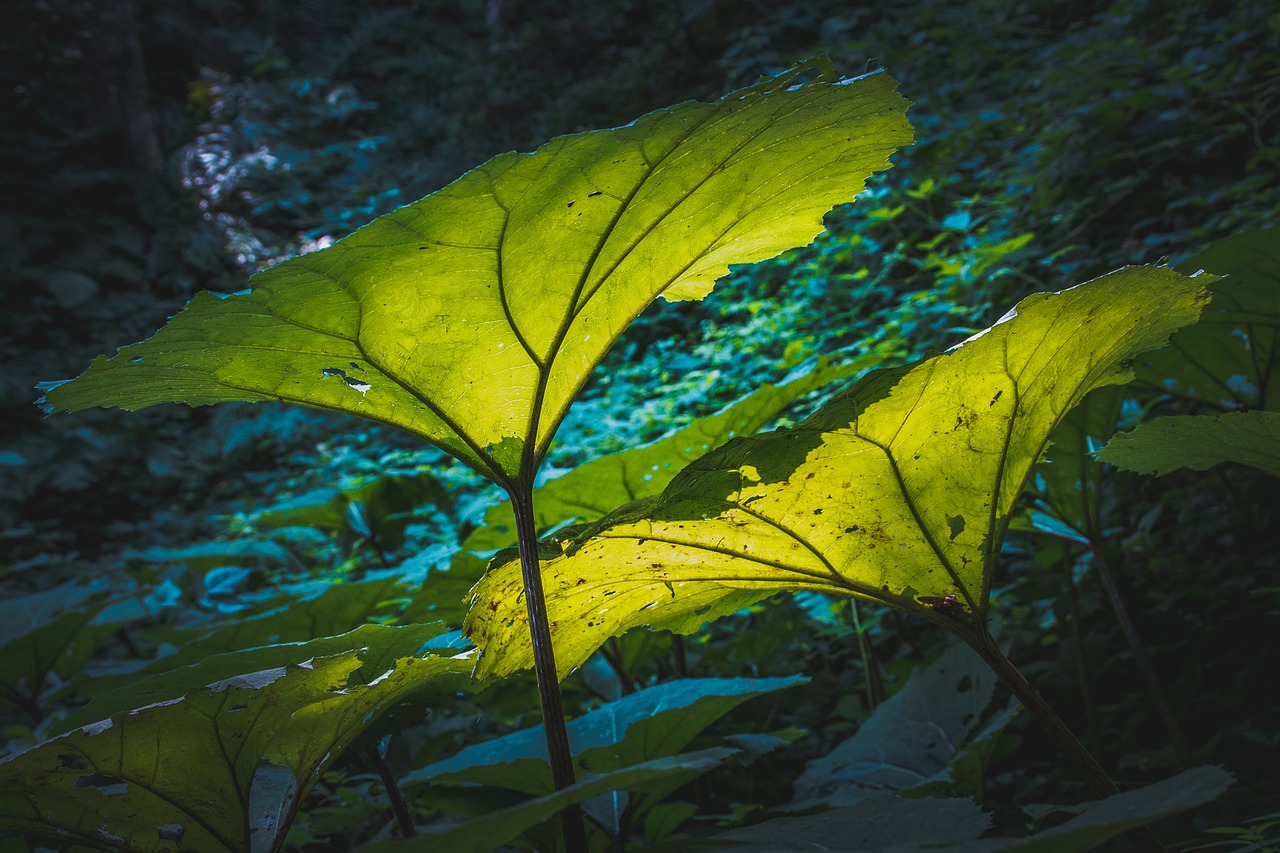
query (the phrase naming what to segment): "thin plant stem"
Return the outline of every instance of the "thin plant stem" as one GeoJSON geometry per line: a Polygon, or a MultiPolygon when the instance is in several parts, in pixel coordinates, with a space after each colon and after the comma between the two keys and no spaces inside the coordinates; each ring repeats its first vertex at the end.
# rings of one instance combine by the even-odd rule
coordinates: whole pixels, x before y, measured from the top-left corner
{"type": "Polygon", "coordinates": [[[1100,577],[1142,677],[1149,697],[1164,727],[1181,765],[1185,769],[1191,765],[1191,755],[1188,743],[1172,710],[1172,706],[1154,669],[1144,643],[1139,635],[1118,587],[1103,546],[1091,537],[1091,546],[1100,577]]]}
{"type": "Polygon", "coordinates": [[[683,635],[672,633],[672,643],[675,666],[675,673],[677,678],[682,679],[688,677],[688,667],[683,635]]]}
{"type": "Polygon", "coordinates": [[[406,802],[387,761],[382,745],[369,749],[368,754],[378,773],[403,837],[407,838],[416,836],[416,829],[411,818],[406,802]]]}
{"type": "Polygon", "coordinates": [[[1079,598],[1076,586],[1070,549],[1064,547],[1062,562],[1071,622],[1070,628],[1075,654],[1079,685],[1083,701],[1087,736],[1090,743],[1096,746],[1100,741],[1096,712],[1090,679],[1090,675],[1084,649],[1080,613],[1079,598]]]}
{"type": "MultiPolygon", "coordinates": [[[[575,776],[562,703],[541,575],[532,494],[532,478],[527,478],[510,489],[509,495],[515,517],[524,591],[545,735],[554,788],[558,790],[575,784],[575,776]]],[[[588,847],[582,810],[576,803],[565,808],[559,813],[567,853],[587,853],[588,847]]]]}
{"type": "Polygon", "coordinates": [[[635,686],[625,669],[616,638],[611,638],[600,650],[601,654],[612,669],[619,684],[619,692],[620,696],[632,695],[635,691],[635,686]]]}
{"type": "Polygon", "coordinates": [[[884,701],[884,688],[876,660],[871,649],[869,641],[861,624],[856,598],[849,598],[849,610],[854,629],[857,636],[859,649],[864,669],[864,680],[869,710],[873,710],[884,701]]]}
{"type": "MultiPolygon", "coordinates": [[[[1120,793],[1117,786],[1094,756],[1083,746],[1070,729],[1001,650],[988,632],[980,630],[973,632],[963,632],[962,636],[1037,720],[1094,796],[1103,799],[1120,793]]],[[[1139,827],[1128,831],[1126,835],[1139,851],[1162,851],[1166,849],[1149,827],[1139,827]]]]}

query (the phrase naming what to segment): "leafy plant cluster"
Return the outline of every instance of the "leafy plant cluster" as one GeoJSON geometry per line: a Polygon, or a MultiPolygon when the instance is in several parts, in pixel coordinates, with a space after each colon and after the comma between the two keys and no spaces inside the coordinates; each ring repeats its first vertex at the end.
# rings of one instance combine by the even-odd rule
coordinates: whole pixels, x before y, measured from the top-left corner
{"type": "MultiPolygon", "coordinates": [[[[574,795],[551,794],[546,768],[501,734],[531,740],[533,686],[520,676],[475,688],[459,661],[464,599],[492,550],[510,544],[510,527],[477,477],[380,429],[356,425],[288,461],[269,453],[249,504],[219,523],[231,535],[190,547],[133,548],[101,580],[83,582],[84,565],[51,555],[57,571],[12,573],[15,612],[38,614],[32,629],[6,638],[14,750],[84,724],[83,744],[110,712],[187,697],[173,708],[211,720],[210,734],[185,739],[219,745],[256,732],[241,760],[186,755],[156,778],[208,766],[228,803],[271,790],[283,813],[189,811],[196,823],[222,833],[213,843],[240,850],[254,834],[291,826],[287,844],[303,849],[342,847],[403,832],[394,791],[429,843],[495,847],[552,814],[574,795]],[[396,656],[427,649],[430,665],[401,672],[396,656]],[[312,790],[307,800],[289,799],[289,783],[312,790]],[[288,698],[271,710],[254,703],[263,696],[288,698]],[[503,819],[465,822],[503,807],[503,819]]],[[[644,490],[655,495],[683,464],[732,436],[801,420],[786,404],[880,363],[904,363],[964,337],[1030,290],[1056,288],[1128,259],[1192,250],[1207,239],[1274,218],[1274,202],[1254,184],[1269,165],[1265,145],[1241,159],[1227,143],[1267,131],[1267,79],[1249,50],[1234,67],[1256,93],[1238,126],[1218,119],[1239,112],[1198,77],[1187,83],[1199,109],[1172,118],[1187,141],[1194,122],[1223,128],[1199,155],[1214,163],[1214,193],[1176,183],[1189,147],[1172,144],[1129,200],[1152,208],[1145,220],[1104,190],[1153,148],[1099,142],[1113,157],[1060,157],[1099,126],[1035,92],[1010,97],[1005,108],[1035,120],[915,116],[924,140],[852,210],[833,214],[815,246],[731,275],[708,303],[644,315],[569,416],[550,461],[581,473],[595,495],[602,479],[629,495],[574,509],[573,479],[539,495],[541,530],[604,514],[644,490]],[[1075,211],[1070,195],[1027,191],[1024,174],[1066,168],[1099,203],[1075,211]],[[582,462],[662,433],[664,426],[691,430],[650,451],[641,470],[582,462]],[[695,419],[756,389],[777,391],[710,422],[695,419]],[[1183,193],[1200,216],[1160,200],[1183,193]],[[968,149],[976,161],[957,169],[947,155],[968,149]]],[[[565,705],[587,711],[570,730],[598,836],[677,845],[767,816],[806,823],[747,827],[764,850],[779,837],[821,837],[823,818],[777,816],[818,802],[885,816],[898,800],[857,800],[867,737],[900,750],[875,773],[909,772],[926,794],[985,796],[1001,833],[1058,826],[1078,848],[1109,822],[1095,811],[1063,823],[1067,807],[1016,808],[1030,799],[1063,804],[1085,798],[1037,731],[991,698],[981,668],[944,656],[930,672],[909,673],[941,653],[943,633],[878,607],[814,592],[747,605],[691,637],[640,631],[609,640],[564,685],[565,705]],[[964,706],[973,713],[947,724],[952,752],[911,734],[911,719],[940,719],[964,706]],[[620,741],[582,735],[604,719],[620,741]],[[644,701],[680,708],[652,718],[644,701]]],[[[1138,661],[1098,577],[1103,560],[1112,565],[1195,761],[1223,763],[1239,778],[1218,812],[1201,811],[1209,840],[1237,830],[1242,844],[1265,844],[1275,710],[1261,688],[1272,659],[1223,625],[1275,623],[1273,561],[1258,533],[1269,525],[1268,479],[1248,474],[1103,475],[1061,435],[1013,526],[991,608],[1028,673],[1128,785],[1170,776],[1182,763],[1149,692],[1132,690],[1138,661]],[[1088,470],[1053,487],[1063,459],[1080,459],[1088,470]],[[1093,503],[1068,506],[1077,481],[1093,503]]],[[[1131,402],[1087,403],[1097,426],[1078,430],[1077,448],[1091,449],[1140,415],[1266,408],[1267,356],[1257,355],[1260,377],[1227,358],[1206,377],[1171,387],[1168,363],[1140,374],[1131,402]],[[1216,376],[1234,395],[1196,393],[1216,376]]],[[[1179,43],[1176,26],[1146,52],[1082,29],[1040,50],[1051,59],[1082,48],[1108,73],[1127,55],[1158,69],[1179,43]]],[[[114,805],[120,778],[137,772],[91,750],[41,769],[50,780],[80,773],[85,791],[114,805]]],[[[293,417],[307,439],[306,416],[271,414],[255,422],[230,414],[226,447],[234,452],[289,444],[270,433],[293,417]]],[[[279,218],[299,185],[284,186],[277,201],[238,209],[247,223],[265,219],[263,245],[309,220],[279,218]]],[[[953,840],[985,830],[988,817],[939,799],[934,839],[953,840]]],[[[943,85],[934,98],[981,115],[991,95],[943,85]]],[[[1208,18],[1219,55],[1234,51],[1245,18],[1208,18]]],[[[394,200],[361,190],[369,208],[345,201],[335,231],[394,200]]],[[[1165,107],[1142,83],[1122,106],[1128,116],[1165,107]]],[[[1089,85],[1076,66],[1046,75],[1048,92],[1089,85]]],[[[1266,305],[1221,320],[1224,328],[1265,329],[1266,305]]],[[[946,7],[922,6],[938,23],[918,30],[940,39],[955,31],[946,7]]],[[[1185,803],[1212,795],[1222,782],[1204,776],[1179,788],[1185,803]]],[[[1094,28],[1129,27],[1121,7],[1098,14],[1094,28]]],[[[159,824],[145,843],[181,843],[174,824],[159,824]]],[[[769,57],[763,24],[748,49],[732,56],[769,57]]],[[[531,828],[524,844],[554,845],[554,827],[531,828]]],[[[137,844],[100,834],[85,822],[87,845],[137,844]]],[[[923,615],[946,627],[952,611],[938,601],[923,615]]],[[[1023,25],[989,16],[994,36],[1023,25]]],[[[900,822],[918,827],[922,810],[908,807],[900,822]]],[[[322,157],[309,162],[320,176],[334,167],[322,157]]],[[[119,753],[153,768],[155,755],[119,753]]],[[[1110,124],[1120,138],[1142,122],[1110,124]]],[[[911,790],[899,777],[873,787],[911,790]]]]}

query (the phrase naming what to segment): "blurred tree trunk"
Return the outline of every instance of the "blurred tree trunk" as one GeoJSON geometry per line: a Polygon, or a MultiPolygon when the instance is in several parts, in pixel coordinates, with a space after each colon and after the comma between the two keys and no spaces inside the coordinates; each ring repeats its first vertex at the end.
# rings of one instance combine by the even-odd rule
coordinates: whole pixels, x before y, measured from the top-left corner
{"type": "Polygon", "coordinates": [[[148,108],[149,89],[134,17],[132,0],[92,0],[83,8],[84,26],[80,33],[89,129],[98,134],[104,147],[105,160],[112,165],[137,171],[158,172],[163,168],[164,160],[154,119],[148,108]]]}

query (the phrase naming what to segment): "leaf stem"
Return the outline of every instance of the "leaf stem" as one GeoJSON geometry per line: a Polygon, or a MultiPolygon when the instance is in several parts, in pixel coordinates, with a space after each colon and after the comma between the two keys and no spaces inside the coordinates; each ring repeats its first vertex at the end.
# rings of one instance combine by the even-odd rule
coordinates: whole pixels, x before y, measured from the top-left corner
{"type": "Polygon", "coordinates": [[[1095,747],[1101,743],[1087,657],[1085,651],[1078,594],[1074,574],[1074,563],[1070,549],[1065,544],[1061,563],[1064,574],[1064,581],[1070,614],[1070,630],[1078,674],[1078,681],[1084,708],[1087,740],[1095,747]]]}
{"type": "Polygon", "coordinates": [[[368,750],[368,754],[382,782],[385,791],[403,837],[408,838],[416,836],[416,830],[408,809],[406,802],[387,761],[384,750],[386,743],[385,739],[382,743],[368,750]]]}
{"type": "MultiPolygon", "coordinates": [[[[558,790],[575,784],[575,776],[559,686],[559,682],[541,577],[532,493],[532,476],[513,484],[509,491],[510,500],[515,517],[524,591],[546,742],[554,787],[558,790]]],[[[559,812],[567,853],[587,853],[588,848],[581,807],[574,803],[559,812]]]]}
{"type": "Polygon", "coordinates": [[[861,624],[857,600],[851,596],[848,601],[852,623],[856,634],[864,671],[864,682],[867,695],[868,709],[874,711],[884,700],[884,689],[877,663],[866,635],[866,631],[861,624]]]}
{"type": "MultiPolygon", "coordinates": [[[[1105,799],[1120,792],[1117,786],[1094,756],[1084,747],[1071,730],[1034,688],[1017,667],[1007,658],[986,630],[960,634],[1037,720],[1096,798],[1105,799]]],[[[1139,851],[1162,851],[1166,849],[1151,829],[1145,826],[1129,830],[1126,834],[1139,851]]]]}
{"type": "Polygon", "coordinates": [[[608,642],[600,648],[600,653],[612,669],[619,684],[619,690],[620,696],[632,695],[635,691],[635,684],[626,671],[624,666],[619,648],[615,638],[610,638],[608,642]]]}
{"type": "Polygon", "coordinates": [[[1171,704],[1155,671],[1153,665],[1121,594],[1102,543],[1090,535],[1090,542],[1098,573],[1145,684],[1148,695],[1169,737],[1183,770],[1191,766],[1191,753],[1186,739],[1174,715],[1171,704]]]}
{"type": "Polygon", "coordinates": [[[688,667],[684,640],[683,636],[677,633],[672,633],[672,647],[674,659],[675,677],[679,679],[683,679],[688,677],[688,667]]]}

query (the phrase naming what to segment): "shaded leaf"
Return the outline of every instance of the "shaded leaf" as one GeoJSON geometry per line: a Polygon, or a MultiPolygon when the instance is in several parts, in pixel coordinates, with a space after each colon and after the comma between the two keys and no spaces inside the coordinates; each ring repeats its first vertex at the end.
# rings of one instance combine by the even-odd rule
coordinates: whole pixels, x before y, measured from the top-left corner
{"type": "Polygon", "coordinates": [[[1110,386],[1094,391],[1072,410],[1054,432],[1051,445],[1036,468],[1031,488],[1036,498],[1036,505],[1051,517],[1042,519],[1040,512],[1033,512],[1032,525],[1038,529],[1087,543],[1091,537],[1097,542],[1101,537],[1102,466],[1094,459],[1093,452],[1103,446],[1114,433],[1120,416],[1123,393],[1118,386],[1110,386]]]}
{"type": "MultiPolygon", "coordinates": [[[[606,638],[637,625],[690,629],[746,601],[779,590],[813,590],[874,599],[915,613],[962,633],[985,621],[988,590],[1001,538],[1030,471],[1058,423],[1091,389],[1128,380],[1127,359],[1164,343],[1172,332],[1194,321],[1206,298],[1201,283],[1164,268],[1132,267],[1060,293],[1029,296],[999,323],[955,348],[906,370],[872,374],[795,428],[732,442],[685,469],[661,495],[626,506],[584,531],[560,556],[543,562],[543,580],[561,677],[580,663],[606,638]]],[[[478,673],[510,673],[532,664],[518,563],[497,561],[475,590],[465,630],[483,651],[478,673]]]]}
{"type": "Polygon", "coordinates": [[[278,565],[294,563],[295,559],[289,551],[277,543],[264,540],[238,540],[201,543],[178,548],[155,547],[139,551],[127,551],[124,556],[128,559],[159,563],[168,562],[180,562],[197,571],[204,571],[226,565],[252,565],[259,564],[278,565]]]}
{"type": "Polygon", "coordinates": [[[66,842],[130,851],[221,850],[273,849],[309,786],[360,730],[408,692],[432,686],[452,692],[465,677],[468,661],[448,658],[407,658],[367,684],[349,685],[350,678],[362,665],[361,652],[348,653],[242,674],[194,689],[176,698],[120,714],[66,734],[0,763],[0,829],[66,842]]]}
{"type": "MultiPolygon", "coordinates": [[[[343,584],[323,583],[317,593],[300,596],[282,596],[263,612],[237,619],[225,619],[215,627],[207,624],[149,630],[148,638],[174,646],[173,651],[126,675],[108,675],[76,678],[75,686],[82,694],[104,697],[121,689],[129,690],[140,678],[177,669],[232,650],[244,650],[286,643],[303,643],[318,637],[331,637],[346,633],[366,623],[395,616],[406,622],[435,622],[429,596],[419,594],[416,601],[407,602],[416,590],[400,583],[397,577],[343,584]]],[[[75,715],[80,724],[92,721],[75,715]]]]}
{"type": "Polygon", "coordinates": [[[1222,462],[1233,462],[1248,465],[1280,478],[1280,412],[1251,411],[1212,415],[1162,417],[1140,425],[1130,432],[1118,434],[1103,448],[1095,454],[1097,459],[1125,470],[1161,475],[1183,467],[1204,470],[1222,462]]]}
{"type": "Polygon", "coordinates": [[[152,339],[98,359],[80,379],[45,387],[51,411],[110,405],[132,410],[168,401],[200,405],[233,400],[277,400],[363,415],[419,435],[503,484],[532,475],[573,398],[620,332],[661,294],[670,300],[703,298],[731,264],[751,263],[807,243],[822,230],[822,215],[859,192],[867,175],[887,167],[887,156],[911,138],[904,101],[883,73],[841,81],[827,60],[815,60],[708,104],[689,102],[651,113],[621,128],[559,137],[532,154],[501,154],[432,195],[380,218],[330,247],[283,263],[254,276],[250,293],[221,298],[203,292],[152,339]]]}
{"type": "Polygon", "coordinates": [[[978,838],[990,820],[970,799],[905,799],[895,796],[880,796],[863,800],[850,806],[803,817],[774,819],[702,840],[682,839],[677,846],[660,845],[657,850],[703,851],[722,850],[746,851],[873,850],[903,853],[941,848],[962,853],[1006,850],[1033,853],[1081,853],[1132,829],[1211,801],[1222,793],[1231,782],[1230,775],[1215,767],[1202,767],[1184,772],[1172,778],[1089,804],[1076,817],[1056,827],[1027,838],[978,838]]]}
{"type": "Polygon", "coordinates": [[[712,748],[686,754],[661,758],[595,776],[589,776],[566,788],[455,826],[426,828],[414,838],[368,845],[361,848],[362,853],[393,853],[415,850],[431,851],[448,850],[484,851],[497,849],[530,827],[553,816],[566,806],[616,790],[643,790],[658,785],[664,788],[676,787],[720,765],[737,753],[734,749],[712,748]]]}
{"type": "MultiPolygon", "coordinates": [[[[535,524],[540,532],[570,521],[595,521],[625,502],[660,493],[677,473],[695,459],[735,437],[752,434],[774,419],[784,408],[807,393],[869,366],[873,357],[838,366],[823,358],[788,376],[782,385],[765,384],[749,395],[714,414],[694,421],[685,427],[645,445],[600,457],[578,466],[534,491],[535,524]]],[[[515,517],[510,505],[502,502],[487,511],[483,524],[463,543],[467,550],[486,551],[511,546],[515,540],[515,517]]]]}
{"type": "Polygon", "coordinates": [[[452,510],[452,500],[444,486],[434,477],[423,470],[410,473],[384,474],[361,484],[347,487],[318,489],[262,509],[252,516],[253,525],[261,529],[275,529],[292,526],[304,526],[337,533],[353,532],[359,536],[375,538],[384,550],[396,550],[402,546],[404,526],[412,519],[413,509],[431,504],[447,510],[452,510]]]}
{"type": "Polygon", "coordinates": [[[77,841],[96,847],[111,845],[129,851],[170,851],[180,849],[247,851],[253,821],[248,809],[253,773],[270,738],[297,708],[344,684],[359,660],[352,655],[317,663],[311,668],[296,667],[246,675],[230,682],[197,689],[172,704],[140,710],[63,736],[0,764],[0,827],[63,842],[77,841]],[[181,845],[160,836],[157,826],[180,826],[181,845]]]}
{"type": "Polygon", "coordinates": [[[1171,778],[1085,805],[1078,815],[1058,826],[1024,839],[982,839],[969,841],[954,848],[965,853],[983,853],[987,851],[1022,851],[1026,853],[1073,853],[1095,849],[1104,842],[1130,829],[1150,823],[1211,801],[1221,795],[1233,781],[1232,776],[1220,768],[1205,766],[1185,771],[1171,778]]]}
{"type": "Polygon", "coordinates": [[[733,850],[769,852],[827,850],[914,850],[955,844],[978,837],[989,826],[990,818],[978,805],[967,799],[908,799],[882,794],[842,808],[800,817],[777,818],[717,835],[707,839],[685,839],[656,849],[667,851],[733,850]]]}
{"type": "Polygon", "coordinates": [[[0,699],[19,700],[33,710],[51,672],[65,678],[75,673],[92,655],[105,638],[118,628],[113,624],[95,624],[95,618],[111,603],[107,598],[109,589],[101,584],[68,583],[54,588],[0,602],[0,699]]]}
{"type": "Polygon", "coordinates": [[[1280,354],[1280,225],[1268,229],[1246,232],[1218,241],[1201,253],[1176,267],[1187,275],[1202,269],[1222,278],[1209,284],[1214,299],[1198,324],[1175,335],[1170,348],[1146,355],[1136,363],[1139,379],[1156,390],[1223,410],[1274,408],[1280,399],[1280,372],[1272,368],[1280,354]]]}
{"type": "Polygon", "coordinates": [[[362,664],[353,677],[367,682],[391,667],[397,659],[417,655],[446,629],[442,624],[399,626],[366,625],[341,635],[315,638],[307,641],[265,645],[201,657],[195,662],[154,671],[147,670],[114,680],[126,682],[111,690],[95,695],[91,701],[58,723],[56,731],[61,732],[88,725],[116,714],[176,698],[197,687],[244,673],[303,663],[312,658],[362,649],[362,664]]]}
{"type": "MultiPolygon", "coordinates": [[[[781,678],[681,679],[650,687],[604,705],[568,723],[568,736],[579,772],[601,773],[677,753],[709,725],[746,700],[806,681],[801,676],[781,678]]],[[[465,748],[453,756],[411,773],[403,780],[406,785],[417,782],[480,783],[532,794],[542,794],[553,790],[545,756],[544,735],[540,725],[465,748]]]]}
{"type": "MultiPolygon", "coordinates": [[[[914,673],[907,684],[875,710],[854,736],[835,746],[828,754],[811,761],[794,784],[795,797],[786,810],[797,811],[820,806],[843,806],[892,791],[914,791],[917,796],[943,791],[970,796],[981,794],[980,784],[974,790],[959,790],[961,783],[981,783],[981,779],[955,779],[953,762],[970,758],[965,749],[978,732],[998,680],[993,671],[968,647],[957,643],[932,664],[914,673]]],[[[1012,716],[1012,712],[998,712],[994,732],[989,725],[983,735],[993,737],[1012,716]]]]}

